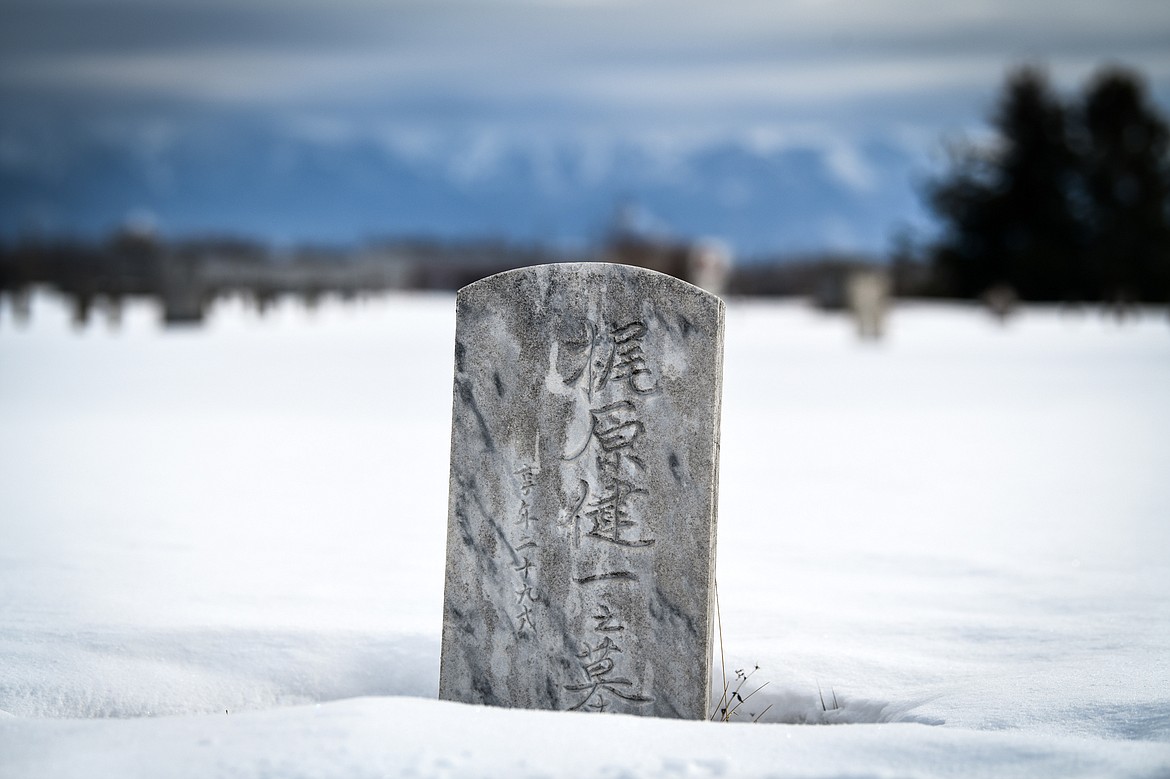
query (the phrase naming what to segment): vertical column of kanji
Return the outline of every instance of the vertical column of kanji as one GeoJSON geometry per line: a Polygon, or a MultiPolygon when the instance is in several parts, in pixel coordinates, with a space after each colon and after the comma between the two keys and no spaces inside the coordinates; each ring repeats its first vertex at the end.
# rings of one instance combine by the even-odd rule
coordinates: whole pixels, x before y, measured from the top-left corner
{"type": "Polygon", "coordinates": [[[580,489],[569,513],[573,521],[574,569],[573,581],[582,591],[579,596],[585,612],[585,630],[578,636],[577,671],[563,683],[569,709],[632,711],[654,703],[635,671],[640,664],[636,650],[645,639],[628,628],[631,612],[645,610],[641,585],[651,570],[648,559],[657,540],[647,534],[641,521],[647,489],[645,455],[645,426],[639,417],[639,400],[657,391],[653,370],[648,364],[641,344],[647,333],[647,323],[623,313],[619,305],[615,311],[600,306],[590,319],[580,321],[577,340],[565,340],[564,349],[579,356],[579,370],[567,377],[565,382],[578,390],[579,417],[587,420],[581,442],[561,457],[574,472],[580,489]]]}
{"type": "Polygon", "coordinates": [[[563,587],[557,574],[565,565],[555,521],[557,500],[556,468],[547,469],[543,432],[558,415],[559,399],[546,392],[544,378],[550,335],[540,301],[543,294],[540,275],[527,268],[490,277],[460,290],[457,300],[456,345],[443,644],[440,679],[440,697],[461,701],[533,708],[556,708],[559,702],[548,683],[550,665],[563,663],[563,587]]]}
{"type": "Polygon", "coordinates": [[[515,566],[518,576],[517,580],[515,626],[517,634],[521,634],[527,630],[535,633],[536,628],[533,608],[539,599],[534,584],[532,551],[539,547],[533,532],[533,524],[536,520],[533,514],[531,502],[532,492],[536,485],[536,477],[540,474],[539,453],[539,434],[536,434],[533,459],[524,463],[514,474],[520,479],[519,491],[521,496],[516,521],[518,527],[517,542],[514,548],[522,558],[519,565],[515,566]]]}
{"type": "Polygon", "coordinates": [[[440,696],[455,700],[511,706],[535,706],[523,669],[524,659],[539,654],[532,649],[540,626],[537,605],[542,599],[538,573],[540,539],[533,504],[540,469],[538,432],[516,410],[532,397],[521,363],[526,325],[506,286],[497,279],[477,283],[459,291],[457,306],[446,580],[440,696]]]}

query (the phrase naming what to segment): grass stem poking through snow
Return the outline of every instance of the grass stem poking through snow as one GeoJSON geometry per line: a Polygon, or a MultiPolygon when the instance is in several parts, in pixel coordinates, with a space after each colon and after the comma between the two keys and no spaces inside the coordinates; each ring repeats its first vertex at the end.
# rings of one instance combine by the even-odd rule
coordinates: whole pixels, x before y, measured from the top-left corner
{"type": "MultiPolygon", "coordinates": [[[[709,719],[713,721],[729,722],[743,704],[769,683],[765,682],[744,696],[741,692],[748,679],[759,669],[758,663],[747,675],[741,668],[735,671],[738,682],[734,689],[730,689],[727,678],[720,605],[718,593],[717,580],[714,580],[714,587],[720,654],[721,669],[723,681],[723,689],[720,699],[713,710],[709,719]]],[[[761,713],[753,718],[752,722],[758,722],[763,715],[772,707],[770,703],[761,713]]]]}
{"type": "MultiPolygon", "coordinates": [[[[830,710],[827,706],[824,699],[823,692],[818,679],[817,683],[818,693],[823,712],[826,712],[830,710]]],[[[835,689],[831,687],[831,695],[833,703],[834,704],[831,710],[838,710],[840,707],[835,693],[835,689]]]]}
{"type": "Polygon", "coordinates": [[[720,654],[721,667],[723,682],[723,688],[721,697],[710,717],[711,720],[715,720],[717,712],[726,711],[728,688],[722,629],[721,614],[718,592],[717,579],[713,579],[713,586],[715,597],[720,654]]]}

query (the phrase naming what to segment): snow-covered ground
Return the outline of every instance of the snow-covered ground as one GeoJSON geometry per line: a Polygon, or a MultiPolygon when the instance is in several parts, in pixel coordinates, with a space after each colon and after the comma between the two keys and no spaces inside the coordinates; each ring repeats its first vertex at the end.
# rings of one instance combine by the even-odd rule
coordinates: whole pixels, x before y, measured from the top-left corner
{"type": "Polygon", "coordinates": [[[680,723],[618,716],[497,710],[436,701],[443,574],[453,318],[452,295],[404,295],[308,312],[290,303],[263,319],[238,304],[222,304],[200,330],[162,330],[151,306],[131,306],[119,328],[73,329],[59,300],[41,294],[24,330],[0,309],[0,776],[508,776],[1170,776],[1170,324],[1163,309],[1122,325],[1094,313],[1032,308],[1002,328],[977,309],[909,304],[894,310],[888,339],[874,346],[855,341],[847,322],[790,302],[728,304],[718,568],[727,670],[760,667],[745,690],[769,683],[743,707],[771,724],[680,723]]]}

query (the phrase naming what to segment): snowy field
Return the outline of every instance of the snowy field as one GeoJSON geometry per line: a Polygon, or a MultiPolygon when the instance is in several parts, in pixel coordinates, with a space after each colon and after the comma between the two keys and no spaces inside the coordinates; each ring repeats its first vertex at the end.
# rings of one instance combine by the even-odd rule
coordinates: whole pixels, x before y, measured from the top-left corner
{"type": "Polygon", "coordinates": [[[738,776],[823,777],[1170,777],[1170,323],[1163,309],[1121,325],[1096,313],[1031,308],[1002,328],[977,309],[909,304],[894,310],[885,342],[861,344],[846,321],[793,304],[730,302],[728,310],[718,557],[718,576],[728,670],[760,666],[750,684],[769,682],[741,711],[765,714],[760,724],[684,723],[609,715],[498,710],[437,701],[453,341],[453,295],[405,295],[309,312],[289,302],[263,319],[235,302],[219,306],[203,329],[163,330],[149,305],[128,308],[120,328],[73,329],[60,301],[41,294],[25,329],[0,309],[0,777],[738,776]]]}

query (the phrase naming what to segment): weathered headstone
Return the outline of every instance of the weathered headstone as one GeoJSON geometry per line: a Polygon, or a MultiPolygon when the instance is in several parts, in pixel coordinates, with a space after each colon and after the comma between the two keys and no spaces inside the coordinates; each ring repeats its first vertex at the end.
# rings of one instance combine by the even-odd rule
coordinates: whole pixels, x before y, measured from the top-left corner
{"type": "Polygon", "coordinates": [[[609,711],[682,718],[705,718],[708,700],[724,306],[718,298],[670,276],[624,265],[580,263],[539,266],[498,274],[463,288],[458,294],[451,466],[440,698],[524,708],[609,711]]]}

